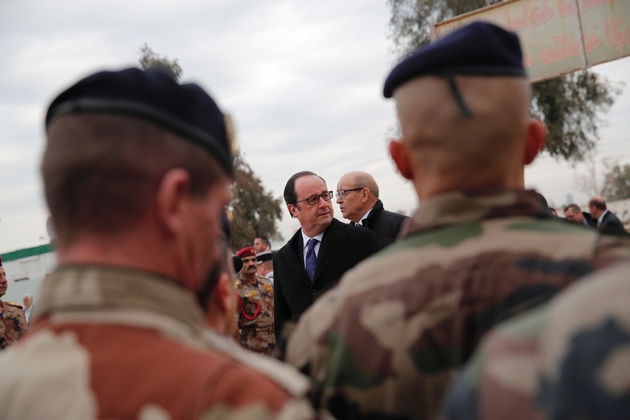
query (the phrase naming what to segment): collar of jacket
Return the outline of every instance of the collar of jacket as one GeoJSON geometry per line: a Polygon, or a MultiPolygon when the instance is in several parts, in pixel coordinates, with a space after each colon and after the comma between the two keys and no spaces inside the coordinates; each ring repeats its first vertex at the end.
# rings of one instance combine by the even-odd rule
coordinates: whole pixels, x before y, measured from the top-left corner
{"type": "Polygon", "coordinates": [[[52,315],[84,313],[92,312],[125,313],[131,311],[137,313],[148,313],[176,320],[201,333],[203,326],[203,313],[192,293],[168,278],[155,274],[138,270],[106,266],[84,265],[62,265],[49,275],[42,287],[38,300],[37,317],[52,315]]]}
{"type": "Polygon", "coordinates": [[[418,209],[413,215],[410,222],[404,226],[401,236],[407,236],[431,229],[462,223],[468,223],[495,218],[522,216],[527,216],[545,218],[552,218],[551,214],[544,204],[544,198],[534,190],[522,190],[497,189],[493,190],[467,191],[455,191],[434,196],[421,203],[418,209]]]}
{"type": "Polygon", "coordinates": [[[363,226],[371,229],[374,226],[375,222],[383,211],[384,211],[384,207],[382,202],[379,198],[372,208],[369,215],[368,216],[364,221],[364,225],[363,226]]]}

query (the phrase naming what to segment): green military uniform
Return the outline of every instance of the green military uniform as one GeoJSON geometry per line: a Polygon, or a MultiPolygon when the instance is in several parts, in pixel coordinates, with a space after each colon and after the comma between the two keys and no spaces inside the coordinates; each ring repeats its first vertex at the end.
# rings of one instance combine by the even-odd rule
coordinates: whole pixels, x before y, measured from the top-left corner
{"type": "Polygon", "coordinates": [[[275,350],[276,342],[274,332],[274,298],[273,283],[268,279],[260,276],[256,274],[255,282],[250,284],[240,279],[236,283],[236,289],[239,297],[238,322],[242,346],[253,351],[272,356],[275,350]]]}
{"type": "Polygon", "coordinates": [[[630,412],[630,329],[630,282],[628,282],[629,264],[623,264],[585,278],[545,306],[502,324],[486,339],[449,392],[444,405],[444,417],[452,420],[477,419],[481,420],[504,419],[514,420],[539,418],[556,419],[627,419],[630,412]]]}
{"type": "Polygon", "coordinates": [[[468,360],[481,337],[498,322],[544,301],[578,278],[600,267],[630,256],[630,244],[621,239],[602,236],[595,231],[552,218],[540,195],[532,191],[503,190],[477,194],[456,192],[435,196],[423,202],[403,231],[401,240],[358,266],[343,277],[338,287],[316,302],[302,318],[289,341],[287,360],[303,371],[309,371],[314,381],[316,406],[340,418],[356,418],[369,415],[422,419],[432,418],[438,411],[439,404],[456,370],[468,360]]]}
{"type": "Polygon", "coordinates": [[[0,349],[4,349],[19,339],[20,337],[28,328],[22,306],[13,302],[6,302],[0,301],[0,306],[2,309],[2,313],[0,313],[0,349]]]}

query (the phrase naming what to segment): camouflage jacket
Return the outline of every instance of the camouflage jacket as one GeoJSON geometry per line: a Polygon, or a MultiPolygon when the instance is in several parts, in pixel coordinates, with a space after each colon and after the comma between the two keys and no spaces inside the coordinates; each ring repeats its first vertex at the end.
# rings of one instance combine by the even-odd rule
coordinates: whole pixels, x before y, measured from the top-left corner
{"type": "Polygon", "coordinates": [[[240,278],[235,284],[237,292],[239,296],[238,323],[241,339],[241,345],[246,348],[257,352],[269,355],[273,355],[276,343],[274,332],[274,297],[273,284],[269,279],[256,275],[256,281],[252,284],[245,282],[240,278]]]}
{"type": "Polygon", "coordinates": [[[532,191],[507,191],[481,194],[448,193],[427,200],[404,227],[399,241],[346,274],[337,288],[318,301],[301,320],[289,340],[286,360],[314,378],[314,405],[339,418],[377,417],[426,419],[438,414],[440,402],[456,370],[468,360],[483,334],[500,321],[546,300],[576,279],[598,268],[630,255],[630,248],[625,240],[600,236],[596,231],[552,218],[539,195],[532,191]]]}
{"type": "Polygon", "coordinates": [[[0,315],[0,349],[4,349],[18,340],[27,329],[28,327],[26,322],[25,315],[20,305],[12,302],[4,302],[0,300],[0,307],[2,308],[2,312],[0,315]]]}
{"type": "Polygon", "coordinates": [[[449,390],[443,408],[443,417],[452,420],[508,419],[512,420],[547,419],[619,420],[628,418],[630,413],[630,285],[628,279],[630,264],[623,264],[590,276],[562,293],[550,303],[499,325],[483,343],[449,390]]]}
{"type": "Polygon", "coordinates": [[[260,419],[297,418],[313,418],[313,413],[301,387],[286,388],[281,380],[274,379],[255,367],[257,363],[244,364],[228,350],[209,339],[203,325],[203,314],[193,295],[169,279],[143,271],[87,266],[60,266],[44,284],[39,297],[37,318],[25,337],[0,355],[0,371],[3,379],[0,383],[0,419],[175,419],[256,418],[260,419]]]}

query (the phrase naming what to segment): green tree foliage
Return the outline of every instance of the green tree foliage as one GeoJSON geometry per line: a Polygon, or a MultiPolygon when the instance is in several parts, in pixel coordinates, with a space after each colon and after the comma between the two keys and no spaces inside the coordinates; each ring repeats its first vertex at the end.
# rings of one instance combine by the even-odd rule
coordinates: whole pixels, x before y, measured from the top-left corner
{"type": "Polygon", "coordinates": [[[177,61],[177,59],[170,60],[167,56],[163,56],[163,57],[156,53],[145,43],[143,47],[140,48],[141,59],[138,61],[143,69],[154,68],[163,70],[170,74],[176,81],[180,81],[182,70],[177,61]]]}
{"type": "Polygon", "coordinates": [[[231,245],[234,250],[238,250],[246,243],[252,243],[255,236],[265,236],[271,239],[282,239],[277,230],[277,224],[282,215],[282,199],[274,198],[272,194],[264,189],[260,178],[256,176],[251,167],[239,155],[235,162],[235,178],[231,208],[233,216],[231,245]]]}
{"type": "Polygon", "coordinates": [[[630,198],[630,164],[625,164],[623,165],[615,164],[606,175],[606,188],[603,195],[608,201],[612,201],[630,198]]]}
{"type": "MultiPolygon", "coordinates": [[[[602,122],[598,115],[603,112],[607,112],[621,91],[619,87],[594,72],[586,70],[537,83],[532,86],[532,100],[530,106],[532,115],[541,119],[545,124],[549,134],[545,149],[553,157],[575,162],[580,161],[594,148],[602,122]]],[[[392,31],[391,37],[395,44],[395,55],[403,56],[430,41],[430,26],[443,20],[500,2],[502,0],[387,0],[391,10],[390,26],[392,31]]]]}

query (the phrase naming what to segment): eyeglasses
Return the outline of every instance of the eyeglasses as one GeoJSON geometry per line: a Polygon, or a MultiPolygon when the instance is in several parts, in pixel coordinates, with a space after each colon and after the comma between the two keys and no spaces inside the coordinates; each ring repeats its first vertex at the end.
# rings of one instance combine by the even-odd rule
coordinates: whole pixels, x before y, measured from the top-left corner
{"type": "Polygon", "coordinates": [[[336,192],[336,197],[338,198],[345,199],[345,196],[346,198],[348,192],[353,191],[359,191],[364,189],[363,187],[361,188],[355,188],[351,189],[339,190],[336,192]]]}
{"type": "Polygon", "coordinates": [[[314,195],[302,200],[297,200],[296,203],[302,202],[305,201],[310,205],[315,205],[319,203],[320,199],[320,198],[325,200],[323,201],[330,201],[333,197],[333,191],[329,191],[323,193],[319,195],[314,195]]]}

